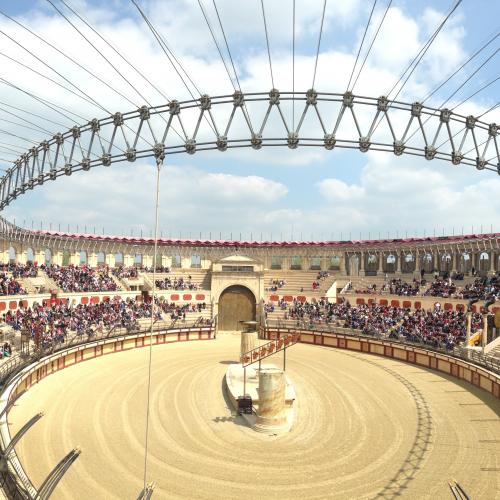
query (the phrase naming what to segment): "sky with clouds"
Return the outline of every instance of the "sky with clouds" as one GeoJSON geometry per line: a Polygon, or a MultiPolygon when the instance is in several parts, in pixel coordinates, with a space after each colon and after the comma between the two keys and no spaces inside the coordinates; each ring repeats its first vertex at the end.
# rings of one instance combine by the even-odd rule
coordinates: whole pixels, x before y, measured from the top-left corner
{"type": "MultiPolygon", "coordinates": [[[[493,172],[410,156],[397,157],[387,153],[300,147],[294,151],[287,148],[199,152],[195,154],[167,157],[161,176],[160,225],[162,236],[261,239],[341,239],[488,231],[500,231],[500,176],[493,172]]],[[[165,104],[165,98],[184,100],[190,96],[130,0],[16,0],[0,0],[0,58],[2,66],[0,85],[0,168],[7,168],[19,150],[72,126],[94,117],[105,117],[105,110],[128,112],[147,101],[153,105],[165,104]],[[63,117],[12,85],[55,103],[80,116],[63,117]],[[67,9],[69,5],[127,58],[128,64],[67,9]],[[79,67],[26,31],[25,26],[78,62],[79,67]],[[100,57],[82,35],[95,44],[110,62],[100,57]],[[102,105],[100,109],[85,96],[102,105]]],[[[142,160],[80,173],[37,188],[15,201],[2,214],[24,226],[79,231],[150,235],[154,220],[154,163],[142,160]]],[[[387,93],[454,4],[452,0],[393,0],[353,93],[375,97],[387,93]]],[[[463,0],[440,32],[397,99],[408,102],[422,100],[486,42],[499,32],[500,4],[489,0],[463,0]]],[[[231,94],[233,90],[197,0],[142,0],[137,2],[175,53],[197,87],[209,95],[231,94]]],[[[317,91],[344,93],[373,3],[362,0],[328,0],[326,10],[315,84],[317,91]]],[[[217,0],[217,5],[242,88],[246,92],[269,91],[271,84],[260,1],[217,0]]],[[[265,0],[265,5],[275,87],[291,91],[292,59],[292,1],[265,0]]],[[[296,0],[296,91],[306,91],[311,85],[323,5],[323,0],[296,0]]],[[[500,36],[428,100],[428,105],[438,107],[487,59],[491,58],[446,105],[453,107],[498,75],[500,36]]],[[[461,115],[480,114],[499,102],[499,80],[456,109],[461,115]]],[[[389,2],[377,1],[364,47],[370,42],[389,2]]],[[[212,1],[201,0],[218,38],[223,43],[212,1]]],[[[486,122],[500,122],[500,107],[483,117],[486,122]]]]}

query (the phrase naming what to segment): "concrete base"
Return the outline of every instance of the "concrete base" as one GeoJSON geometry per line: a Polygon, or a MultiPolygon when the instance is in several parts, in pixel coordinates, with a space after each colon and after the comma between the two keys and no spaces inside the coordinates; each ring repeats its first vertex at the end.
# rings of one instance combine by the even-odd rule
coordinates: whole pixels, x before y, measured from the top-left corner
{"type": "MultiPolygon", "coordinates": [[[[273,425],[271,421],[264,421],[263,417],[258,417],[254,414],[250,415],[242,415],[250,427],[259,432],[271,434],[281,434],[289,431],[293,423],[294,415],[294,403],[296,396],[294,388],[291,382],[285,374],[285,421],[278,426],[273,425]]],[[[234,409],[237,410],[237,400],[239,396],[243,396],[243,386],[244,370],[241,364],[230,364],[226,372],[225,378],[227,390],[227,394],[234,409]]],[[[257,413],[259,409],[259,369],[251,366],[246,368],[246,394],[251,395],[253,405],[257,413]]],[[[278,369],[275,365],[269,364],[262,364],[261,369],[278,369]]]]}

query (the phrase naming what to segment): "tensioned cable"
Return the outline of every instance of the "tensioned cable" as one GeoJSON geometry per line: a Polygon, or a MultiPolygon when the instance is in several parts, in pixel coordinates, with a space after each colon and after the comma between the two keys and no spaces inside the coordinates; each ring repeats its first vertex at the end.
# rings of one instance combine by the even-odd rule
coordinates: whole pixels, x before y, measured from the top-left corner
{"type": "Polygon", "coordinates": [[[138,106],[126,96],[119,91],[97,75],[60,49],[56,46],[49,42],[26,26],[15,19],[8,15],[4,12],[0,10],[0,14],[12,21],[38,39],[43,43],[51,48],[70,61],[88,74],[92,77],[96,79],[103,84],[112,91],[124,99],[130,104],[135,107],[138,106]]]}
{"type": "MultiPolygon", "coordinates": [[[[115,47],[91,24],[77,11],[64,0],[60,0],[67,8],[87,26],[112,50],[131,68],[157,92],[168,102],[170,102],[170,100],[165,93],[154,84],[133,64],[115,47]]],[[[116,70],[132,89],[147,103],[146,98],[139,91],[136,87],[132,85],[130,81],[117,70],[116,70]]]]}
{"type": "Polygon", "coordinates": [[[0,106],[0,111],[1,111],[8,114],[20,119],[25,122],[39,128],[43,131],[49,134],[53,134],[54,133],[50,131],[29,120],[0,106]]]}
{"type": "Polygon", "coordinates": [[[452,108],[450,109],[454,110],[484,90],[500,79],[500,75],[498,76],[481,87],[476,91],[463,100],[452,108]]]}
{"type": "Polygon", "coordinates": [[[212,0],[214,6],[218,21],[220,27],[222,32],[226,47],[230,60],[231,64],[235,77],[239,91],[241,92],[241,88],[237,72],[236,71],[234,63],[229,46],[229,45],[223,25],[221,19],[217,5],[215,0],[212,0]]]}
{"type": "Polygon", "coordinates": [[[29,96],[43,104],[66,118],[72,122],[74,122],[74,118],[72,118],[65,114],[68,113],[84,121],[88,121],[86,118],[74,112],[54,103],[50,101],[40,97],[30,92],[25,90],[0,76],[0,81],[9,86],[29,96]],[[65,113],[61,111],[59,110],[63,110],[65,113]]]}
{"type": "MultiPolygon", "coordinates": [[[[170,103],[170,99],[159,89],[131,63],[106,39],[88,22],[75,10],[64,1],[66,0],[60,0],[71,12],[87,26],[125,62],[138,74],[156,90],[165,99],[170,103]]],[[[149,107],[153,106],[146,97],[123,75],[109,59],[72,24],[60,11],[56,9],[77,32],[86,40],[126,83],[130,86],[149,107]]],[[[171,125],[172,130],[176,133],[181,140],[184,140],[178,131],[171,125]]],[[[138,107],[137,104],[127,98],[127,99],[133,106],[138,107]]],[[[166,123],[164,116],[160,115],[162,120],[166,123]]]]}
{"type": "Polygon", "coordinates": [[[52,134],[52,132],[50,132],[42,128],[35,125],[35,127],[30,127],[32,126],[22,124],[3,118],[0,121],[3,123],[8,123],[34,131],[40,133],[40,132],[52,134]]]}
{"type": "MultiPolygon", "coordinates": [[[[2,52],[0,52],[0,55],[6,58],[32,72],[58,86],[71,93],[77,97],[84,100],[88,103],[94,106],[100,107],[87,97],[83,96],[72,90],[48,76],[17,60],[13,58],[2,52]]],[[[0,33],[4,33],[1,31],[0,29],[0,33]]]]}
{"type": "Polygon", "coordinates": [[[197,0],[199,6],[211,35],[218,52],[223,64],[226,71],[227,75],[234,90],[236,90],[236,86],[235,86],[225,59],[223,55],[216,37],[203,5],[201,0],[197,0]]]}
{"type": "Polygon", "coordinates": [[[499,36],[500,36],[500,32],[498,32],[474,53],[458,68],[450,75],[439,85],[435,88],[423,99],[422,104],[423,104],[431,97],[466,66],[470,62],[499,36]]]}
{"type": "Polygon", "coordinates": [[[10,143],[0,142],[0,147],[13,151],[16,154],[20,155],[24,153],[25,152],[19,149],[13,149],[16,148],[16,145],[10,143]]]}
{"type": "Polygon", "coordinates": [[[14,137],[27,142],[33,145],[37,146],[38,144],[30,139],[17,135],[9,131],[8,131],[1,129],[0,128],[0,133],[14,137]]]}
{"type": "Polygon", "coordinates": [[[265,34],[267,49],[269,65],[271,78],[272,86],[273,90],[275,88],[273,72],[272,66],[270,49],[266,18],[264,4],[263,0],[261,0],[261,6],[264,25],[265,34]]]}
{"type": "Polygon", "coordinates": [[[386,18],[388,12],[394,0],[389,0],[383,15],[381,19],[375,33],[370,45],[365,55],[362,63],[355,79],[350,92],[354,92],[354,89],[370,54],[374,44],[378,36],[380,30],[386,18]]]}
{"type": "MultiPolygon", "coordinates": [[[[387,94],[388,97],[403,79],[406,73],[408,73],[408,75],[400,87],[398,91],[392,100],[395,101],[403,89],[420,62],[448,20],[462,2],[462,0],[457,0],[453,7],[436,29],[429,39],[427,41],[421,48],[417,54],[409,64],[392,88],[387,94]]],[[[384,116],[382,115],[372,131],[372,136],[382,121],[384,116]]],[[[391,102],[388,107],[391,108],[391,102]]]]}
{"type": "Polygon", "coordinates": [[[66,125],[54,121],[50,119],[32,112],[12,105],[4,102],[0,100],[0,104],[22,112],[27,114],[41,119],[47,122],[53,123],[53,124],[61,127],[66,128],[66,125]]]}
{"type": "Polygon", "coordinates": [[[295,43],[296,35],[295,31],[296,27],[296,0],[293,0],[292,28],[292,34],[293,32],[292,39],[292,130],[295,131],[295,43]]]}
{"type": "Polygon", "coordinates": [[[438,35],[448,20],[462,2],[464,0],[457,0],[453,7],[431,36],[428,41],[424,44],[420,50],[402,74],[401,76],[388,93],[387,96],[389,96],[403,79],[405,74],[409,71],[409,73],[393,100],[397,98],[420,62],[425,55],[435,39],[438,35]]]}
{"type": "Polygon", "coordinates": [[[191,96],[193,100],[196,100],[191,90],[184,79],[176,65],[174,64],[173,59],[176,61],[179,67],[183,72],[192,85],[200,96],[202,95],[200,91],[184,69],[181,63],[175,57],[173,53],[163,38],[156,29],[145,13],[135,0],[130,0],[134,5],[155,38],[174,69],[191,96]]]}
{"type": "MultiPolygon", "coordinates": [[[[202,95],[200,91],[189,76],[166,43],[163,37],[159,33],[138,4],[137,4],[136,0],[130,0],[135,6],[146,24],[147,25],[174,69],[187,89],[193,100],[196,100],[191,90],[180,73],[176,65],[173,63],[172,58],[174,59],[185,74],[200,96],[201,97],[202,95]]],[[[208,119],[205,114],[203,116],[216,137],[218,135],[212,123],[208,119]]]]}
{"type": "MultiPolygon", "coordinates": [[[[466,78],[452,94],[448,96],[446,100],[442,102],[438,109],[442,109],[480,70],[500,51],[500,49],[498,49],[493,53],[470,75],[466,78]]],[[[430,119],[438,114],[438,111],[435,111],[427,117],[422,124],[423,127],[430,119]]],[[[405,144],[416,134],[419,129],[418,127],[413,133],[408,136],[404,143],[405,144]]],[[[472,97],[482,90],[480,90],[460,103],[459,106],[465,102],[472,97]]],[[[454,110],[458,105],[451,109],[454,110]]]]}
{"type": "Polygon", "coordinates": [[[322,15],[320,29],[317,46],[315,62],[313,75],[312,86],[311,88],[314,88],[315,81],[316,77],[318,61],[322,35],[324,22],[325,12],[326,8],[327,0],[324,0],[322,15]]]}
{"type": "Polygon", "coordinates": [[[368,29],[370,25],[374,10],[378,1],[379,0],[374,0],[364,32],[362,38],[361,42],[359,46],[356,58],[350,76],[347,87],[348,91],[350,86],[358,61],[364,42],[368,29]]]}

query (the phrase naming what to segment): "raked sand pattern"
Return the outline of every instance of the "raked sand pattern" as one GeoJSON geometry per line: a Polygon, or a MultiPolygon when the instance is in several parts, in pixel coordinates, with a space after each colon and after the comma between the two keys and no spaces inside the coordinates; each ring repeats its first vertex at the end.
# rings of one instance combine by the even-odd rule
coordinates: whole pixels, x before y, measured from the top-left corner
{"type": "MultiPolygon", "coordinates": [[[[153,347],[153,359],[148,478],[157,484],[152,498],[217,499],[303,498],[451,498],[447,482],[455,478],[476,499],[500,498],[500,403],[487,393],[455,379],[408,364],[371,355],[299,344],[287,351],[287,372],[297,393],[295,422],[289,434],[277,437],[260,434],[246,427],[241,417],[235,416],[223,394],[223,379],[228,363],[237,361],[240,344],[239,334],[222,334],[214,341],[187,342],[153,347]]],[[[41,409],[46,415],[28,432],[17,447],[18,457],[37,488],[54,465],[77,444],[83,451],[54,492],[53,499],[136,499],[142,487],[148,349],[142,348],[90,360],[52,375],[23,395],[8,415],[12,434],[41,409]]]]}

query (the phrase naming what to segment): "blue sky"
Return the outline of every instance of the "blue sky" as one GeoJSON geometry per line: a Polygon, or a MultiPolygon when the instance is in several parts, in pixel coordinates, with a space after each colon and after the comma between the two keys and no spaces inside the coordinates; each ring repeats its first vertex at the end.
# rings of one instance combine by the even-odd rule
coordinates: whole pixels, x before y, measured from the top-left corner
{"type": "MultiPolygon", "coordinates": [[[[168,158],[162,175],[161,226],[164,235],[235,237],[293,238],[314,239],[387,236],[461,232],[500,230],[500,178],[496,173],[408,156],[396,157],[389,154],[303,148],[292,151],[284,148],[277,151],[208,152],[168,158]]],[[[153,220],[153,168],[146,160],[136,163],[95,170],[45,185],[17,200],[4,211],[8,217],[28,226],[65,227],[120,233],[150,234],[153,220]]],[[[386,92],[454,3],[449,1],[406,1],[394,0],[356,88],[359,93],[375,97],[386,92]]],[[[464,0],[436,39],[399,98],[408,102],[418,101],[457,68],[492,35],[499,31],[500,4],[487,0],[464,0]]],[[[233,92],[195,0],[151,1],[139,2],[198,84],[211,94],[233,92]]],[[[171,97],[184,98],[188,95],[129,1],[66,0],[164,89],[171,97]]],[[[317,74],[317,91],[344,92],[373,2],[364,0],[332,0],[328,1],[317,74]]],[[[270,84],[260,2],[217,1],[243,90],[269,91],[270,84]]],[[[128,89],[65,22],[46,1],[0,1],[0,8],[89,66],[125,93],[128,89]]],[[[276,87],[290,91],[292,2],[265,1],[276,87]]],[[[306,90],[310,86],[323,4],[322,0],[297,2],[296,40],[297,90],[306,90]]],[[[115,110],[129,111],[132,107],[76,71],[69,63],[35,42],[8,19],[0,19],[0,29],[28,46],[60,72],[115,110]]],[[[98,114],[79,99],[35,78],[27,71],[4,60],[8,78],[79,112],[98,114]]],[[[429,104],[437,106],[489,56],[500,46],[500,37],[435,95],[429,104]]],[[[499,101],[500,82],[496,82],[457,110],[464,114],[479,114],[499,101]]],[[[455,104],[498,75],[498,54],[452,99],[455,104]]],[[[2,36],[1,51],[43,72],[50,72],[2,36]]],[[[0,84],[0,100],[40,113],[36,104],[0,84]]],[[[367,37],[368,42],[388,2],[378,1],[367,37]]],[[[132,81],[155,104],[162,104],[161,98],[140,80],[132,81]]],[[[37,141],[45,138],[25,128],[22,133],[37,141]]],[[[203,4],[215,24],[211,1],[204,0],[203,4]]],[[[500,122],[498,107],[485,121],[500,122]]],[[[2,136],[0,140],[11,145],[15,138],[2,136]]],[[[9,118],[0,109],[0,118],[9,118]]],[[[59,0],[53,2],[64,10],[59,0]]]]}

